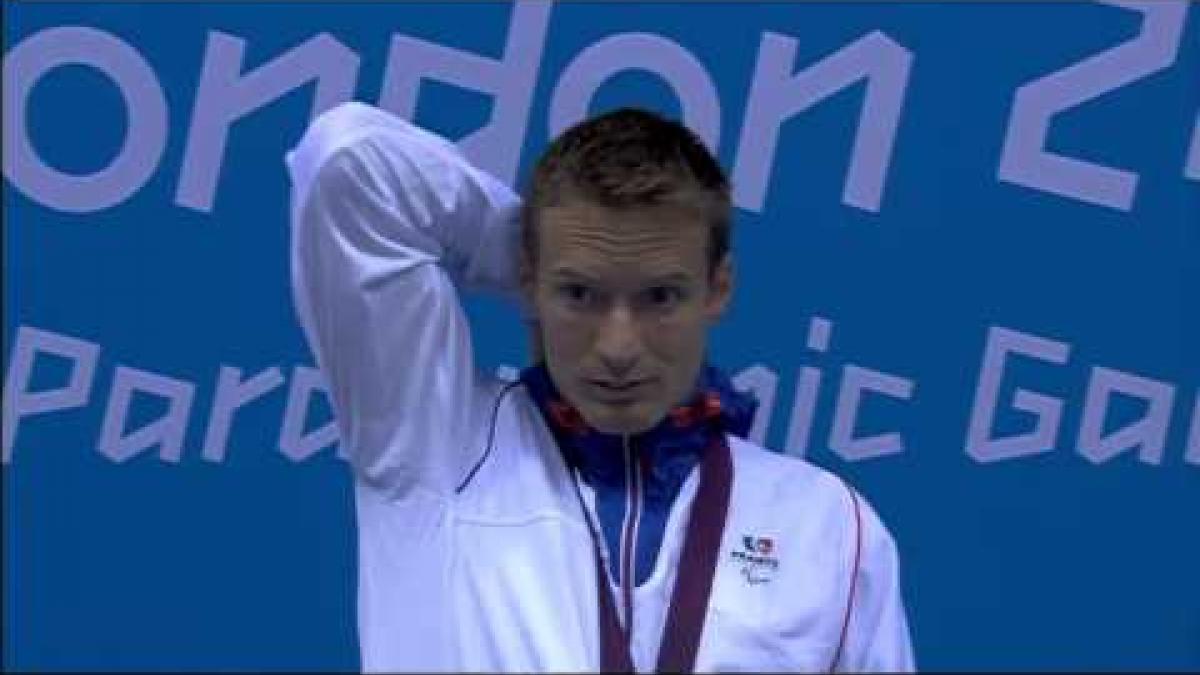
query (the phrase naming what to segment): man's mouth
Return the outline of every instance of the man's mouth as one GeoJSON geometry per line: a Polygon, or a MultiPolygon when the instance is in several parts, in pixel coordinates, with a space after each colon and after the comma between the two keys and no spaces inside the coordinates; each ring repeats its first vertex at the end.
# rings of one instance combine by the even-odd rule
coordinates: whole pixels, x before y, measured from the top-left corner
{"type": "Polygon", "coordinates": [[[611,381],[591,381],[596,385],[605,389],[616,391],[627,391],[639,385],[644,381],[641,380],[635,380],[631,381],[623,381],[619,382],[611,381]]]}
{"type": "Polygon", "coordinates": [[[594,390],[598,392],[604,399],[616,402],[630,400],[637,396],[649,380],[645,379],[616,381],[610,380],[595,380],[589,379],[588,382],[594,390]]]}

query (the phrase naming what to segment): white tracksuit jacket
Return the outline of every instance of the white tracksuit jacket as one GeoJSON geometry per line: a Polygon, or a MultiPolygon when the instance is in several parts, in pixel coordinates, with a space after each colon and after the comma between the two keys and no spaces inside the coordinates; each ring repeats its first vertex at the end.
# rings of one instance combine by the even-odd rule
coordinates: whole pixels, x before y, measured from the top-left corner
{"type": "MultiPolygon", "coordinates": [[[[519,199],[510,189],[471,165],[450,142],[369,105],[348,102],[317,117],[286,160],[292,181],[292,283],[300,322],[328,384],[343,443],[354,471],[359,550],[358,625],[363,670],[596,671],[600,664],[593,544],[566,464],[539,410],[519,383],[500,396],[507,383],[476,368],[468,323],[456,289],[493,290],[515,300],[519,199]]],[[[913,670],[914,663],[901,595],[895,544],[870,506],[840,480],[803,460],[774,453],[729,434],[734,471],[730,508],[696,663],[697,671],[913,670]],[[745,537],[770,537],[773,564],[746,569],[745,537]]],[[[639,672],[654,668],[697,472],[691,471],[670,508],[652,570],[634,591],[632,658],[639,672]]],[[[594,512],[595,494],[584,484],[585,501],[594,512]]]]}

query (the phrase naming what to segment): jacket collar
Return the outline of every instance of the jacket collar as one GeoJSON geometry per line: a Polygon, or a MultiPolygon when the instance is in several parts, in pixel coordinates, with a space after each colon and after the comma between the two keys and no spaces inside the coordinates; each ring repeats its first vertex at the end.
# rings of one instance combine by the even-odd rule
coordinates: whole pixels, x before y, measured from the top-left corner
{"type": "MultiPolygon", "coordinates": [[[[758,402],[752,395],[736,390],[727,376],[717,368],[706,363],[701,368],[691,394],[670,410],[659,423],[646,431],[628,436],[631,459],[640,459],[650,470],[646,484],[648,489],[664,489],[671,493],[676,492],[683,479],[715,437],[727,433],[743,437],[748,433],[758,402]]],[[[595,487],[622,484],[625,474],[626,438],[619,434],[604,433],[590,427],[579,412],[564,399],[554,384],[543,362],[523,370],[520,377],[543,416],[568,464],[579,469],[584,480],[595,487]]]]}

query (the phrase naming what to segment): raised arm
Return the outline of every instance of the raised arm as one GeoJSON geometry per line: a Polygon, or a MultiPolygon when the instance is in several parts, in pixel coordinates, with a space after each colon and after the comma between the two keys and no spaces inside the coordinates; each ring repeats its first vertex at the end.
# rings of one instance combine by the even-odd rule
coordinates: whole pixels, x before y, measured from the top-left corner
{"type": "Polygon", "coordinates": [[[291,259],[294,300],[306,338],[326,379],[344,448],[360,479],[400,499],[416,488],[447,495],[477,460],[483,449],[480,440],[495,391],[475,369],[470,332],[455,286],[490,290],[515,298],[519,200],[511,190],[470,164],[451,143],[379,109],[351,102],[328,111],[314,121],[286,160],[292,181],[291,220],[291,259]]]}

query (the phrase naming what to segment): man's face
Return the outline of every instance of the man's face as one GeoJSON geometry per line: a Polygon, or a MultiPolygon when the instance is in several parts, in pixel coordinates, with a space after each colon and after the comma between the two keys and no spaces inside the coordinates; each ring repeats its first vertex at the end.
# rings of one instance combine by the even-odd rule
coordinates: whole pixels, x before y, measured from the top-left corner
{"type": "Polygon", "coordinates": [[[541,209],[536,267],[524,261],[523,286],[536,312],[544,358],[555,385],[593,428],[606,433],[637,433],[653,427],[670,409],[690,394],[704,357],[708,327],[720,317],[731,293],[732,271],[727,255],[710,277],[708,260],[709,226],[695,211],[670,206],[612,209],[576,200],[541,209]]]}

